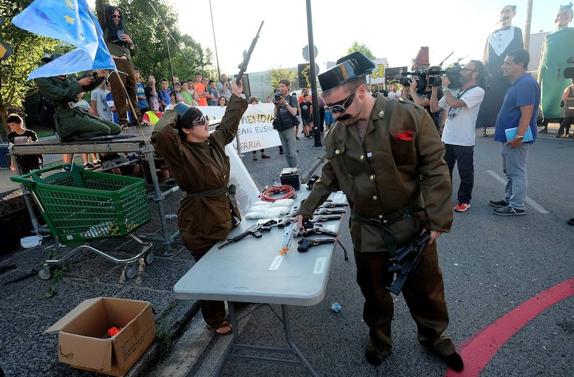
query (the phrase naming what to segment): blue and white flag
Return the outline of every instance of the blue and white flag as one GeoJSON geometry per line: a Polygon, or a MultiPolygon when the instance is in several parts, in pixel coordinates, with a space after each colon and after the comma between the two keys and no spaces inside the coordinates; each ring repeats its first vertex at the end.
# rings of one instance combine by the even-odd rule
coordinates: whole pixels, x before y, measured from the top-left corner
{"type": "Polygon", "coordinates": [[[12,19],[12,23],[18,27],[38,35],[56,39],[77,47],[73,50],[31,72],[27,79],[30,80],[41,77],[49,77],[70,74],[95,69],[117,69],[103,38],[103,32],[96,17],[90,10],[85,0],[37,0],[12,19]]]}

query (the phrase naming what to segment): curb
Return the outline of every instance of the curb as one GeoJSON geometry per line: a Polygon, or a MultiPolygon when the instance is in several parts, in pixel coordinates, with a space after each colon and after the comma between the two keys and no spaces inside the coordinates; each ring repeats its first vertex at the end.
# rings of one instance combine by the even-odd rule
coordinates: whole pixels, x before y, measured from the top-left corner
{"type": "MultiPolygon", "coordinates": [[[[155,341],[130,370],[126,376],[127,377],[143,377],[147,376],[149,371],[159,362],[161,357],[169,354],[162,355],[163,352],[156,336],[155,341]]],[[[168,336],[173,345],[179,338],[184,333],[187,326],[193,319],[199,310],[199,302],[195,301],[192,305],[190,309],[185,312],[182,317],[172,324],[168,332],[168,336]]],[[[156,322],[160,322],[161,318],[156,321],[156,322]]]]}

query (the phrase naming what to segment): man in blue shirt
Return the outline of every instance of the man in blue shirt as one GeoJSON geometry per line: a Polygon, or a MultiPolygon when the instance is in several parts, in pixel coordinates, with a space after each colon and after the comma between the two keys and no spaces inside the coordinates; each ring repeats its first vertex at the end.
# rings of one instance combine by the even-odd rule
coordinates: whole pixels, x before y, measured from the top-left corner
{"type": "Polygon", "coordinates": [[[526,49],[521,49],[510,52],[506,57],[502,66],[504,76],[508,77],[512,84],[506,93],[502,106],[497,117],[495,131],[495,140],[502,143],[502,152],[504,171],[508,180],[506,186],[504,200],[490,200],[488,204],[496,208],[492,211],[495,215],[508,216],[520,216],[526,214],[525,205],[527,186],[527,157],[530,146],[536,139],[537,133],[536,119],[540,101],[540,87],[532,75],[526,72],[530,58],[526,49]],[[518,128],[513,139],[507,140],[506,131],[513,128],[518,128]],[[532,132],[532,140],[527,141],[523,140],[528,131],[532,132]]]}
{"type": "Polygon", "coordinates": [[[169,87],[169,83],[167,79],[162,79],[161,82],[161,87],[159,91],[158,92],[158,98],[160,102],[162,111],[164,111],[167,106],[171,104],[171,90],[169,87]]]}

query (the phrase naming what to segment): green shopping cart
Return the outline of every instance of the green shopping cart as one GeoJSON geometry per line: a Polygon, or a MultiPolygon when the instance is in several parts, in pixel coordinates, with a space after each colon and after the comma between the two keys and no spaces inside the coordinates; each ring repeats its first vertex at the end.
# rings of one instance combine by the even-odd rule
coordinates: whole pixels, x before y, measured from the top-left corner
{"type": "Polygon", "coordinates": [[[73,248],[57,259],[47,258],[39,272],[40,278],[47,279],[51,278],[50,266],[62,263],[80,250],[89,250],[114,262],[124,264],[124,273],[127,278],[133,278],[137,272],[136,261],[142,257],[147,264],[153,263],[153,255],[150,251],[152,244],[141,240],[133,232],[151,219],[145,183],[142,179],[87,170],[78,165],[70,164],[61,164],[52,167],[35,170],[25,175],[11,177],[12,181],[20,183],[28,189],[41,210],[42,215],[59,246],[69,246],[73,248]],[[142,246],[142,251],[131,257],[121,259],[86,244],[91,241],[121,237],[129,236],[142,246]]]}

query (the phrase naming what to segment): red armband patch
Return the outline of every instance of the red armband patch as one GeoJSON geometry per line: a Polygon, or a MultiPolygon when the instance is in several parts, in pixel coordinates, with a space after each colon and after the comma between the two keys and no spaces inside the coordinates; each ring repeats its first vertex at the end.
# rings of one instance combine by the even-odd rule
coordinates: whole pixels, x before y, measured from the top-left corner
{"type": "Polygon", "coordinates": [[[414,131],[410,130],[409,130],[399,133],[397,133],[393,136],[397,139],[403,141],[413,141],[413,139],[414,131]]]}

